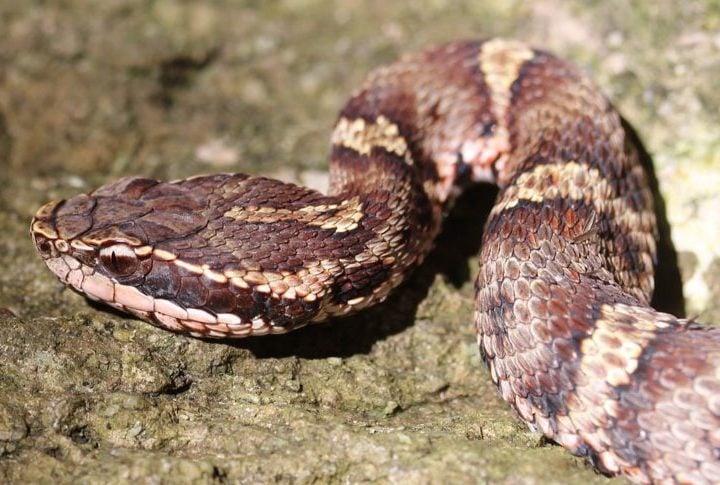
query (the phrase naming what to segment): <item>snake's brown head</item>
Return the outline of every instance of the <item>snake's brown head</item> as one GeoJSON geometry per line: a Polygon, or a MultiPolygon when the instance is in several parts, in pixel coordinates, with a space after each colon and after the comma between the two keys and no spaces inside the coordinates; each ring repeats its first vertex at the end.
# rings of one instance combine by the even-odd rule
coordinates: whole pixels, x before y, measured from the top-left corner
{"type": "Polygon", "coordinates": [[[111,284],[118,283],[130,285],[141,281],[150,271],[152,264],[149,257],[152,251],[149,239],[142,226],[135,222],[153,212],[153,205],[142,199],[142,195],[159,182],[136,177],[122,179],[88,194],[82,194],[66,200],[58,200],[47,203],[38,210],[31,224],[31,234],[38,253],[52,272],[63,282],[92,298],[112,303],[111,284]]]}

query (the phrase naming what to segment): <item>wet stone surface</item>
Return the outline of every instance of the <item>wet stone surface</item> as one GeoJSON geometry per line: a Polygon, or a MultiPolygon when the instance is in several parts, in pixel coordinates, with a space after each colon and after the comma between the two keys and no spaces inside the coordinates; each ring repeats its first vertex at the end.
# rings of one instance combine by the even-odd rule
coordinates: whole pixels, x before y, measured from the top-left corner
{"type": "Polygon", "coordinates": [[[0,223],[0,482],[23,483],[231,482],[588,483],[608,481],[579,460],[527,430],[497,396],[480,361],[472,329],[472,286],[483,218],[493,196],[487,188],[476,189],[461,201],[430,260],[387,303],[350,319],[281,336],[230,343],[206,342],[175,336],[90,303],[60,286],[35,254],[27,231],[32,213],[48,200],[73,195],[130,173],[169,179],[225,170],[260,173],[323,187],[330,128],[342,103],[370,69],[410,50],[450,39],[505,35],[546,47],[587,67],[642,138],[653,157],[681,267],[688,313],[705,322],[720,322],[718,271],[720,222],[720,149],[717,79],[720,74],[720,12],[701,1],[628,7],[624,2],[451,2],[432,0],[407,3],[293,0],[270,2],[86,2],[72,0],[60,3],[0,2],[0,223]]]}

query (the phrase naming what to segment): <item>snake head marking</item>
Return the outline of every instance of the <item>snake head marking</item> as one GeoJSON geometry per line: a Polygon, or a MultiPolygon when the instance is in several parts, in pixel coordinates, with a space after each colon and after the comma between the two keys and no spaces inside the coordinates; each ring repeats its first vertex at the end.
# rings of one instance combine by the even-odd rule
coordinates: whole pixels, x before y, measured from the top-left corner
{"type": "MultiPolygon", "coordinates": [[[[71,283],[68,279],[74,270],[86,276],[98,272],[114,280],[128,283],[140,281],[151,269],[150,253],[154,244],[170,237],[178,237],[205,224],[198,201],[193,197],[174,189],[172,185],[162,184],[155,180],[138,177],[127,177],[106,185],[88,194],[81,194],[65,200],[57,200],[46,204],[38,210],[32,222],[31,231],[36,250],[53,272],[65,283],[71,283]]],[[[79,274],[74,276],[76,283],[81,279],[79,274]]]]}

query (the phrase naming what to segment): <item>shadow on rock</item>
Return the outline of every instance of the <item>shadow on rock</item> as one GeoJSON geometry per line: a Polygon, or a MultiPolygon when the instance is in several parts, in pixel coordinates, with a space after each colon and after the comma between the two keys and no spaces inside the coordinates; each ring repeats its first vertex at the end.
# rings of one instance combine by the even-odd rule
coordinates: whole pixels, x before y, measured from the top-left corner
{"type": "Polygon", "coordinates": [[[655,282],[655,290],[650,304],[655,309],[681,317],[685,317],[684,298],[682,291],[682,281],[677,260],[677,254],[671,239],[671,230],[667,219],[665,203],[659,191],[659,186],[653,163],[652,158],[645,148],[637,133],[625,118],[622,119],[623,126],[631,142],[637,147],[640,161],[647,175],[653,195],[658,231],[658,240],[655,282]]]}

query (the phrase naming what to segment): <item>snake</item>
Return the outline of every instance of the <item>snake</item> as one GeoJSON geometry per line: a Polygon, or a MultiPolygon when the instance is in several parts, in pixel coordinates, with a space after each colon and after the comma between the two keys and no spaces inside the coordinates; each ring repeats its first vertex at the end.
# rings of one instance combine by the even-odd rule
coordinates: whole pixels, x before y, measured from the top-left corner
{"type": "Polygon", "coordinates": [[[202,338],[230,338],[277,334],[353,313],[383,301],[428,255],[446,214],[465,187],[477,182],[494,183],[499,191],[484,228],[476,282],[474,320],[480,352],[499,393],[532,428],[609,475],[622,475],[638,483],[680,482],[709,483],[720,479],[720,330],[651,308],[658,232],[649,175],[640,162],[638,148],[611,102],[577,65],[513,39],[493,38],[482,41],[456,41],[412,53],[372,71],[341,110],[331,135],[328,194],[268,178],[235,173],[198,176],[167,182],[136,176],[124,177],[88,193],[44,204],[32,219],[31,232],[37,253],[60,281],[82,294],[174,332],[202,338]]]}

